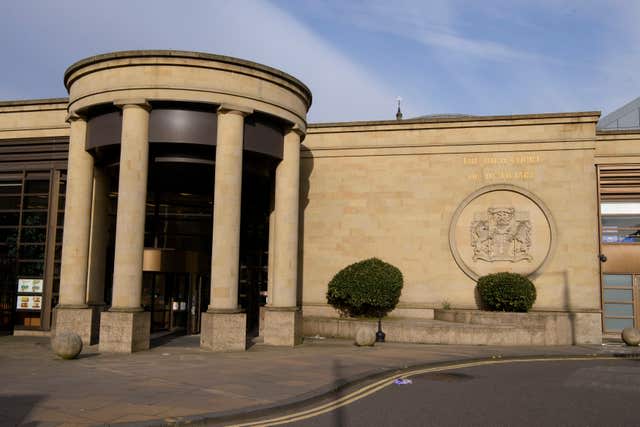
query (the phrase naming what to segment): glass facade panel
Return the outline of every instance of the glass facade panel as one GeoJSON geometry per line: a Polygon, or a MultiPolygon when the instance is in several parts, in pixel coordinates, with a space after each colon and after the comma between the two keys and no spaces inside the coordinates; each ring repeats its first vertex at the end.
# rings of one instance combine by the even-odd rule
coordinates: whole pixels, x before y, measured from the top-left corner
{"type": "Polygon", "coordinates": [[[604,298],[605,302],[617,301],[624,302],[632,302],[633,294],[632,290],[604,289],[604,298]]]}
{"type": "Polygon", "coordinates": [[[21,243],[44,243],[46,240],[46,227],[42,226],[31,226],[29,227],[23,227],[20,239],[21,239],[21,243]]]}
{"type": "Polygon", "coordinates": [[[21,194],[22,184],[20,181],[0,181],[0,194],[12,194],[19,195],[21,194]]]}
{"type": "Polygon", "coordinates": [[[602,215],[602,238],[604,243],[640,243],[640,213],[635,214],[613,215],[602,215]]]}
{"type": "Polygon", "coordinates": [[[24,201],[24,209],[43,210],[47,211],[48,207],[48,195],[41,195],[37,196],[25,196],[24,201]]]}
{"type": "Polygon", "coordinates": [[[633,318],[633,305],[629,303],[630,304],[614,304],[608,303],[610,304],[604,304],[604,313],[605,317],[613,316],[618,317],[628,317],[633,318]]]}
{"type": "Polygon", "coordinates": [[[49,180],[27,180],[25,184],[25,193],[33,194],[34,193],[49,194],[49,180]]]}
{"type": "Polygon", "coordinates": [[[18,268],[18,275],[22,276],[26,276],[41,277],[44,275],[44,262],[20,261],[18,268]]]}
{"type": "Polygon", "coordinates": [[[0,210],[19,210],[21,205],[20,202],[20,197],[18,196],[0,196],[0,210]]]}
{"type": "Polygon", "coordinates": [[[23,225],[28,226],[37,226],[35,225],[46,226],[47,224],[47,212],[23,212],[23,225]]]}
{"type": "Polygon", "coordinates": [[[631,289],[632,285],[632,275],[604,274],[604,287],[622,287],[631,289]]]}
{"type": "Polygon", "coordinates": [[[22,259],[35,259],[37,260],[44,259],[45,253],[45,248],[44,244],[40,244],[26,245],[20,245],[19,256],[22,259]]]}
{"type": "Polygon", "coordinates": [[[605,330],[608,332],[617,332],[621,331],[625,328],[629,327],[633,327],[633,319],[605,318],[605,330]]]}
{"type": "Polygon", "coordinates": [[[17,212],[0,212],[0,226],[8,226],[13,225],[17,226],[19,223],[19,213],[17,212]]]}
{"type": "Polygon", "coordinates": [[[18,232],[18,228],[16,227],[17,228],[10,227],[12,228],[8,228],[2,227],[4,228],[0,228],[0,243],[2,243],[11,245],[15,245],[17,241],[18,232]]]}

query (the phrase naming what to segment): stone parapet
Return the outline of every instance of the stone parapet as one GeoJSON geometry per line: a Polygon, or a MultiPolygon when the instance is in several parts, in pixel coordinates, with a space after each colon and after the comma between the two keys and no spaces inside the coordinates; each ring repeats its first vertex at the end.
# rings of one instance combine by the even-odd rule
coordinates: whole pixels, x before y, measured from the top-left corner
{"type": "MultiPolygon", "coordinates": [[[[491,313],[486,319],[472,323],[468,321],[457,321],[410,319],[383,319],[382,328],[386,335],[386,340],[390,342],[467,345],[503,345],[507,346],[530,345],[557,345],[600,344],[602,340],[600,321],[601,313],[491,313]],[[513,323],[513,314],[523,315],[519,322],[513,323]],[[507,314],[501,322],[496,320],[495,314],[507,314]]],[[[304,335],[354,339],[358,328],[364,326],[376,325],[376,319],[361,319],[304,317],[303,326],[304,335]]],[[[439,312],[454,312],[454,310],[436,310],[436,319],[439,312]]]]}

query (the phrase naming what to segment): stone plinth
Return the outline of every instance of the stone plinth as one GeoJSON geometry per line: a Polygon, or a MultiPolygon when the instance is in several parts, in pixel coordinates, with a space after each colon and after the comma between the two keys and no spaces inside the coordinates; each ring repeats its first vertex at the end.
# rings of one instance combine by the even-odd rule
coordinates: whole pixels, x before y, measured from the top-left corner
{"type": "Polygon", "coordinates": [[[246,313],[229,313],[207,312],[202,314],[201,333],[201,347],[213,351],[246,351],[246,313]]]}
{"type": "Polygon", "coordinates": [[[100,324],[100,333],[99,352],[130,353],[149,349],[150,329],[150,313],[141,311],[132,312],[122,311],[107,311],[102,313],[100,324]]]}
{"type": "Polygon", "coordinates": [[[73,332],[81,337],[83,345],[87,346],[97,343],[99,328],[98,330],[100,312],[90,307],[84,308],[74,308],[56,307],[55,324],[55,333],[58,334],[66,332],[73,332]]]}
{"type": "Polygon", "coordinates": [[[302,343],[302,312],[297,308],[282,308],[266,307],[265,312],[264,343],[269,345],[286,346],[294,346],[302,343]]]}

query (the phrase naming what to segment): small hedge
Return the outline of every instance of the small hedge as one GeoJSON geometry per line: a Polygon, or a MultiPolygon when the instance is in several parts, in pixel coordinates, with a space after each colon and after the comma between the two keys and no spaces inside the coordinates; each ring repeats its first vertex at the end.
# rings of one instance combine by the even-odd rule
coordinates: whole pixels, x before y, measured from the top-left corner
{"type": "Polygon", "coordinates": [[[395,308],[398,303],[403,283],[403,276],[399,269],[376,258],[372,258],[349,265],[335,275],[328,285],[327,299],[329,304],[346,316],[359,317],[383,317],[395,308]]]}
{"type": "Polygon", "coordinates": [[[490,311],[521,312],[528,312],[531,308],[536,299],[536,290],[534,284],[526,277],[515,273],[501,272],[480,277],[477,283],[477,288],[483,308],[490,311]]]}

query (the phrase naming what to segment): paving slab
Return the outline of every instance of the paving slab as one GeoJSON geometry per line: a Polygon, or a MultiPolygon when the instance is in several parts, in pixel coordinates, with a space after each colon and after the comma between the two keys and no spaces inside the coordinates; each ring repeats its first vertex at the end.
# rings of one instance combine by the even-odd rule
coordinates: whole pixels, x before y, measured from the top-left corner
{"type": "Polygon", "coordinates": [[[99,353],[97,346],[86,347],[79,359],[68,361],[59,359],[51,352],[48,338],[0,336],[0,372],[3,378],[0,388],[0,414],[8,425],[43,423],[47,425],[91,425],[142,422],[149,425],[178,421],[187,417],[205,418],[279,407],[325,394],[345,384],[397,369],[433,363],[483,358],[535,356],[638,355],[637,350],[615,344],[597,346],[517,347],[432,345],[389,343],[378,344],[373,347],[356,347],[350,340],[306,339],[302,345],[293,348],[273,347],[256,343],[245,352],[215,353],[199,349],[199,336],[179,337],[146,351],[128,355],[99,353]]]}

